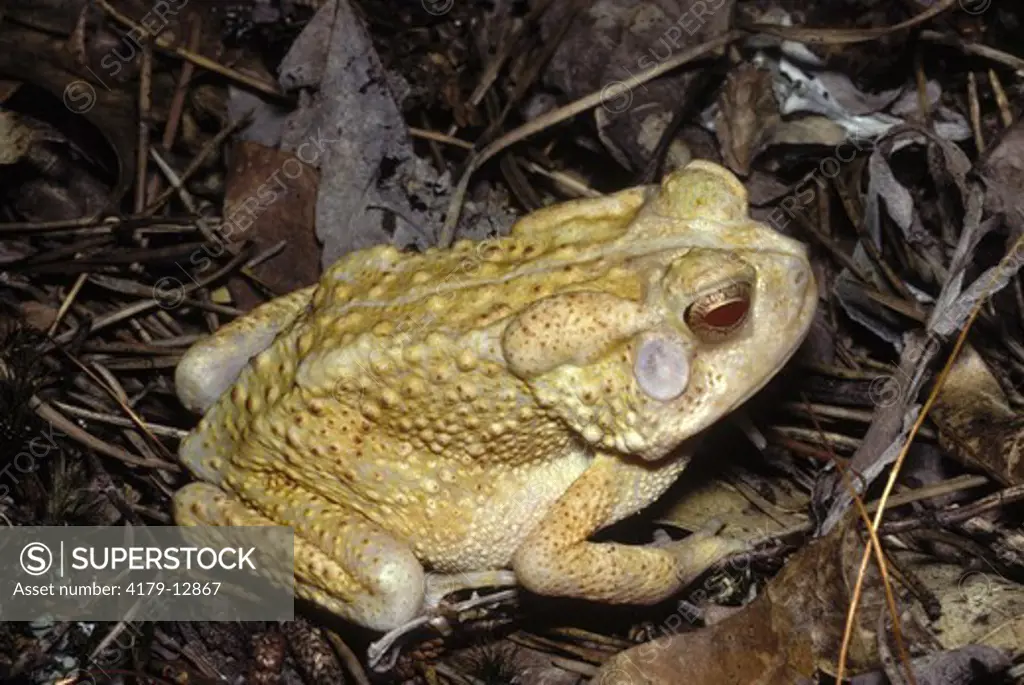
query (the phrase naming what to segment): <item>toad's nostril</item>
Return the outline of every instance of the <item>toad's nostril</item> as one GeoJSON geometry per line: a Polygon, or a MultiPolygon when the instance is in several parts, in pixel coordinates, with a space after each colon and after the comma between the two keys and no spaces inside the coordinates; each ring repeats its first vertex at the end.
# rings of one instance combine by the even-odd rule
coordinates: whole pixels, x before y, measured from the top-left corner
{"type": "Polygon", "coordinates": [[[793,284],[796,288],[802,289],[807,285],[808,279],[808,273],[805,267],[799,266],[791,270],[790,278],[793,284]]]}
{"type": "Polygon", "coordinates": [[[641,342],[634,365],[634,375],[642,391],[654,399],[661,401],[670,401],[684,392],[688,384],[690,365],[690,356],[687,348],[679,341],[664,335],[652,335],[641,342]]]}

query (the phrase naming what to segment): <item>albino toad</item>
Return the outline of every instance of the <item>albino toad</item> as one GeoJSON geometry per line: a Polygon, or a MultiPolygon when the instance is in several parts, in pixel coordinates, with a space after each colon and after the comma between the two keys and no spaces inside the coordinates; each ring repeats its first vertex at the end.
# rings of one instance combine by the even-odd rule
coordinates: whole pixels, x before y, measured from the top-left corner
{"type": "Polygon", "coordinates": [[[297,593],[360,625],[379,630],[391,629],[420,614],[433,574],[461,574],[481,582],[509,575],[532,592],[616,603],[653,603],[667,598],[721,557],[729,547],[716,537],[696,536],[657,547],[587,542],[591,534],[653,503],[676,479],[692,455],[693,438],[759,390],[793,354],[808,330],[816,304],[816,289],[804,246],[749,218],[745,188],[732,173],[710,162],[696,161],[666,177],[663,183],[546,208],[520,220],[505,238],[414,254],[383,245],[344,256],[313,286],[266,303],[192,347],[176,371],[177,392],[185,405],[206,415],[180,446],[180,457],[198,479],[175,495],[175,517],[180,524],[294,526],[297,593]]]}

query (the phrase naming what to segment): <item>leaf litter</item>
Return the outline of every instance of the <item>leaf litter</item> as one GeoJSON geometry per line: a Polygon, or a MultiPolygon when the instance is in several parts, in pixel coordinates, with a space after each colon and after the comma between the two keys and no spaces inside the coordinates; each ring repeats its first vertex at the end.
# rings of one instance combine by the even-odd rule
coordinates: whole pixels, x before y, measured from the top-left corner
{"type": "MultiPolygon", "coordinates": [[[[1018,682],[1024,675],[1024,567],[1022,438],[1024,197],[1020,9],[976,0],[818,0],[813,3],[713,0],[464,3],[315,0],[247,3],[13,0],[0,23],[0,171],[4,177],[0,247],[0,437],[4,442],[0,518],[9,525],[162,525],[170,523],[169,495],[188,478],[175,458],[177,443],[194,422],[174,398],[173,368],[190,343],[266,299],[309,284],[341,253],[383,241],[411,250],[503,234],[517,216],[543,205],[647,182],[695,157],[724,162],[748,184],[754,217],[810,244],[821,291],[820,317],[795,362],[739,414],[711,431],[707,452],[657,507],[605,534],[640,543],[698,530],[711,518],[750,548],[659,607],[602,607],[529,596],[498,602],[463,596],[444,634],[427,626],[398,640],[380,682],[461,683],[817,683],[841,674],[860,684],[1018,682]],[[877,517],[885,574],[863,519],[877,517]]],[[[0,623],[0,671],[6,681],[74,683],[88,672],[95,682],[218,680],[261,683],[369,682],[372,636],[305,614],[289,624],[0,623]]]]}

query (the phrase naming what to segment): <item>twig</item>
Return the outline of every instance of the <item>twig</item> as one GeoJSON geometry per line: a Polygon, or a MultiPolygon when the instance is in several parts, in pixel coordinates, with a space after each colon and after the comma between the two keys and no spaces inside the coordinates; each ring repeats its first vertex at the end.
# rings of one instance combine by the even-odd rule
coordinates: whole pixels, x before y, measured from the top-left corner
{"type": "MultiPolygon", "coordinates": [[[[194,63],[187,61],[183,61],[169,109],[168,116],[161,141],[161,148],[168,153],[172,148],[184,108],[186,95],[195,67],[194,63]]],[[[194,52],[198,50],[200,45],[202,23],[198,14],[191,14],[188,19],[187,28],[188,34],[187,38],[188,49],[194,52]]],[[[160,176],[154,176],[148,186],[146,196],[146,204],[152,204],[154,196],[160,191],[160,176]]]]}
{"type": "Polygon", "coordinates": [[[244,116],[222,128],[212,139],[208,140],[176,180],[172,180],[170,187],[166,189],[144,209],[140,212],[140,216],[151,216],[191,177],[214,152],[220,149],[226,139],[241,126],[248,123],[250,116],[244,116]]]}
{"type": "Polygon", "coordinates": [[[989,68],[987,72],[988,76],[1000,114],[1002,124],[1005,128],[1009,128],[1013,122],[1013,115],[1010,106],[1009,100],[998,76],[994,69],[989,68]]]}
{"type": "MultiPolygon", "coordinates": [[[[876,535],[884,516],[886,504],[893,490],[914,439],[920,430],[929,412],[936,401],[942,388],[952,369],[967,338],[968,333],[989,297],[981,297],[974,305],[957,338],[952,351],[937,378],[932,389],[917,416],[891,468],[889,476],[879,502],[879,506],[871,526],[876,535]]],[[[843,638],[836,680],[840,683],[844,677],[849,646],[852,635],[851,627],[858,607],[867,566],[870,556],[870,548],[866,546],[862,559],[848,615],[847,629],[843,638]]],[[[1000,266],[1005,265],[1024,244],[1024,236],[1020,236],[1000,262],[1000,266]]],[[[993,279],[998,276],[994,270],[993,279]]]]}
{"type": "Polygon", "coordinates": [[[423,139],[447,144],[469,150],[473,149],[473,144],[467,141],[442,133],[421,128],[409,127],[408,130],[411,136],[423,139]]]}
{"type": "MultiPolygon", "coordinates": [[[[907,671],[909,685],[917,685],[911,664],[910,656],[905,644],[896,603],[889,576],[887,560],[876,529],[871,526],[869,514],[863,499],[855,486],[847,468],[838,461],[835,461],[836,468],[852,497],[859,516],[864,523],[871,542],[865,548],[866,556],[874,555],[881,579],[888,610],[893,622],[893,633],[901,659],[907,671]]],[[[847,625],[847,632],[851,632],[854,615],[850,615],[847,625]]],[[[811,419],[816,429],[820,430],[820,426],[812,413],[811,419]]],[[[846,577],[845,564],[841,571],[844,578],[846,577]]],[[[884,626],[884,612],[882,620],[884,626]]],[[[837,682],[843,682],[840,678],[837,682]]]]}
{"type": "Polygon", "coordinates": [[[968,73],[968,82],[967,86],[968,90],[969,116],[974,137],[975,146],[978,154],[982,155],[985,149],[985,145],[981,123],[980,104],[978,95],[977,78],[973,70],[968,73]]]}
{"type": "Polygon", "coordinates": [[[63,300],[59,309],[47,333],[49,337],[55,336],[56,331],[67,312],[76,298],[89,275],[88,273],[83,272],[77,278],[68,294],[63,300]]]}
{"type": "Polygon", "coordinates": [[[371,685],[369,679],[362,666],[359,659],[339,635],[330,630],[325,629],[326,635],[332,646],[343,663],[358,685],[371,685]]]}
{"type": "Polygon", "coordinates": [[[138,467],[160,469],[178,473],[181,469],[179,465],[156,459],[144,459],[131,454],[121,448],[98,439],[79,427],[45,402],[33,396],[31,405],[39,417],[50,423],[76,441],[98,452],[119,460],[129,465],[138,467]]]}
{"type": "Polygon", "coordinates": [[[149,121],[151,116],[153,51],[151,42],[145,41],[142,47],[142,60],[139,85],[139,110],[135,192],[134,201],[134,211],[139,214],[145,206],[146,196],[149,142],[149,121]]]}
{"type": "MultiPolygon", "coordinates": [[[[135,303],[94,320],[89,330],[90,334],[126,319],[136,316],[159,306],[159,300],[154,296],[148,300],[135,303]]],[[[180,287],[181,294],[186,295],[217,280],[233,270],[248,259],[248,250],[243,248],[230,262],[211,274],[199,280],[180,287]]],[[[59,344],[65,344],[70,341],[75,332],[69,331],[54,339],[59,344]]]]}
{"type": "MultiPolygon", "coordinates": [[[[288,99],[288,96],[278,89],[275,85],[222,65],[190,50],[172,44],[166,39],[156,36],[153,41],[157,47],[164,51],[169,52],[202,68],[279,99],[288,99]]],[[[98,5],[117,22],[145,36],[152,35],[149,31],[115,9],[105,0],[96,0],[98,5]]]]}
{"type": "Polygon", "coordinates": [[[1009,67],[1015,70],[1019,75],[1024,74],[1024,59],[1016,56],[979,43],[965,41],[959,37],[945,34],[932,30],[921,30],[920,39],[957,48],[966,54],[982,57],[1009,67]]]}
{"type": "Polygon", "coordinates": [[[694,47],[624,81],[616,83],[581,98],[570,104],[547,113],[507,133],[488,145],[470,160],[451,197],[445,222],[438,237],[438,246],[442,248],[450,247],[471,177],[484,163],[506,148],[554,125],[595,107],[605,101],[608,97],[622,94],[731,43],[744,35],[739,31],[731,31],[694,47]]]}
{"type": "Polygon", "coordinates": [[[855,29],[818,28],[806,27],[793,27],[770,24],[755,24],[746,28],[750,31],[766,34],[797,42],[811,44],[842,45],[873,41],[922,24],[958,5],[958,0],[942,0],[941,2],[905,21],[886,27],[855,29]]]}
{"type": "Polygon", "coordinates": [[[884,524],[881,530],[884,535],[894,534],[922,527],[935,525],[946,526],[973,518],[987,511],[1003,507],[1018,501],[1024,500],[1024,485],[1016,485],[999,491],[969,504],[945,511],[931,512],[921,516],[884,524]]]}

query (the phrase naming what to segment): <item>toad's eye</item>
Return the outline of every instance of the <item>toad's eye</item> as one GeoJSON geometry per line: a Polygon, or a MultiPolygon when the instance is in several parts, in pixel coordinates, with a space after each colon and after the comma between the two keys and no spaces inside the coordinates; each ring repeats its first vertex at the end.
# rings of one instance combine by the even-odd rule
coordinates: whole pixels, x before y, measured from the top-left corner
{"type": "Polygon", "coordinates": [[[723,340],[741,327],[746,320],[750,310],[752,290],[751,284],[747,282],[733,282],[719,289],[701,296],[688,307],[685,313],[685,322],[692,332],[705,342],[717,342],[723,340]]]}

